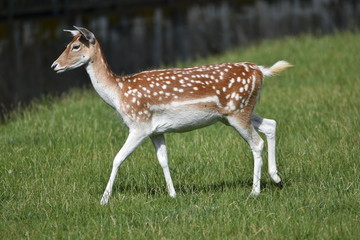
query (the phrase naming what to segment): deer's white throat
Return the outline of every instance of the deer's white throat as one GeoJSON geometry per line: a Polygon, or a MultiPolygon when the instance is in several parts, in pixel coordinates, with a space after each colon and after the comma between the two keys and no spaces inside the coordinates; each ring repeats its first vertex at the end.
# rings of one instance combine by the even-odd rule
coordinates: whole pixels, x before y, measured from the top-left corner
{"type": "Polygon", "coordinates": [[[108,84],[106,77],[95,69],[94,63],[89,63],[86,67],[87,73],[88,73],[91,80],[93,86],[96,91],[105,102],[111,106],[116,109],[119,109],[119,103],[120,103],[118,99],[117,92],[112,85],[108,84]]]}

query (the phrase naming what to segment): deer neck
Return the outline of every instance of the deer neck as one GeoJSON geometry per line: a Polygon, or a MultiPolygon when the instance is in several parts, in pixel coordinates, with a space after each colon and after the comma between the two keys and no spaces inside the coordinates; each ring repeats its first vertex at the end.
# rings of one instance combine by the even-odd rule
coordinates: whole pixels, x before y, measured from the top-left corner
{"type": "Polygon", "coordinates": [[[111,106],[116,109],[119,107],[118,95],[117,88],[116,78],[119,78],[119,76],[115,75],[111,70],[99,46],[96,52],[86,67],[86,69],[90,77],[93,87],[104,101],[111,106]]]}

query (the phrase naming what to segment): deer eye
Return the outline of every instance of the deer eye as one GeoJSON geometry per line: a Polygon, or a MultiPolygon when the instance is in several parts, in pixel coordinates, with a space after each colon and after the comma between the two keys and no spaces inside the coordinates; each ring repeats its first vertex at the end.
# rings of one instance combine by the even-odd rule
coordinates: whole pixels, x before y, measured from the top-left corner
{"type": "Polygon", "coordinates": [[[72,50],[75,51],[79,50],[80,48],[80,44],[76,44],[72,46],[72,50]]]}

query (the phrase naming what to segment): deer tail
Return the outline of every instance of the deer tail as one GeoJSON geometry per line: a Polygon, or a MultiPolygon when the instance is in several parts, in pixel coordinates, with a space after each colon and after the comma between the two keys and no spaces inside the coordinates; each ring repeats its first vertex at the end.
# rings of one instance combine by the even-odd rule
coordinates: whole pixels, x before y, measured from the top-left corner
{"type": "Polygon", "coordinates": [[[293,65],[287,62],[287,61],[282,60],[275,63],[275,64],[270,67],[260,66],[259,67],[264,76],[269,77],[274,76],[279,74],[286,69],[293,66],[293,65]]]}

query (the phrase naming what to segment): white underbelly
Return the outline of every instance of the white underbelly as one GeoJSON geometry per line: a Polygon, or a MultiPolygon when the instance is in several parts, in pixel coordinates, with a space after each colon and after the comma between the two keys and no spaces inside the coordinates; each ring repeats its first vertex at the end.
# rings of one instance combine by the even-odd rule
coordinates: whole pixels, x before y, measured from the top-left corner
{"type": "Polygon", "coordinates": [[[217,96],[207,96],[209,97],[198,98],[186,100],[178,101],[174,101],[168,104],[152,105],[151,104],[150,108],[152,115],[151,120],[152,132],[155,133],[180,132],[184,132],[189,131],[207,126],[215,123],[223,118],[223,115],[219,112],[219,108],[221,108],[221,105],[217,96]]]}
{"type": "Polygon", "coordinates": [[[213,124],[221,119],[223,117],[219,113],[211,110],[202,110],[184,107],[180,107],[164,112],[160,112],[154,113],[152,120],[153,132],[156,133],[179,132],[184,132],[189,131],[207,126],[213,124]]]}
{"type": "Polygon", "coordinates": [[[200,110],[195,111],[190,109],[179,108],[181,109],[176,109],[168,111],[165,113],[155,113],[152,120],[153,132],[156,133],[179,132],[185,132],[204,127],[208,126],[215,123],[223,117],[221,115],[212,111],[200,110]]]}

